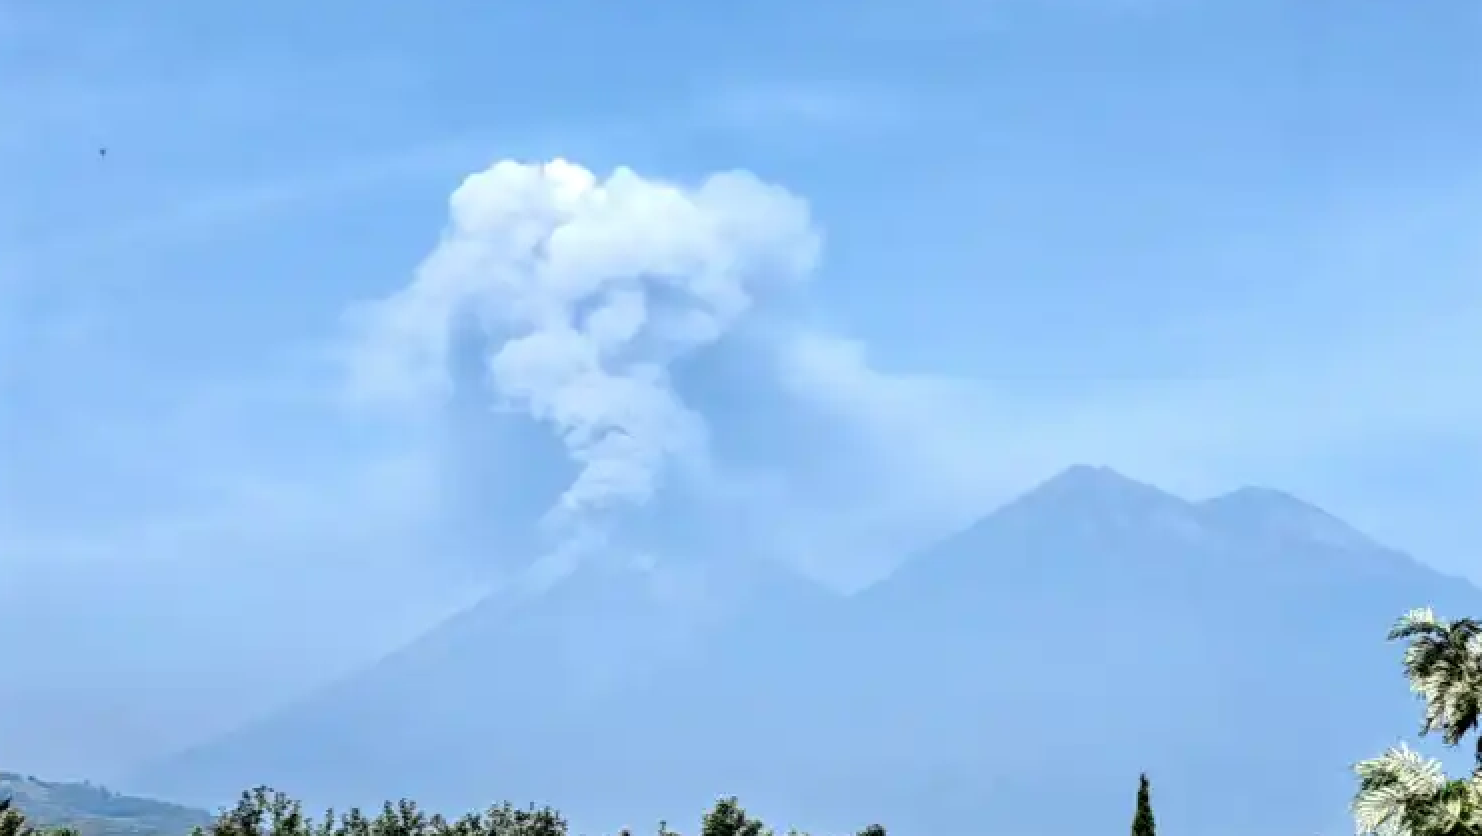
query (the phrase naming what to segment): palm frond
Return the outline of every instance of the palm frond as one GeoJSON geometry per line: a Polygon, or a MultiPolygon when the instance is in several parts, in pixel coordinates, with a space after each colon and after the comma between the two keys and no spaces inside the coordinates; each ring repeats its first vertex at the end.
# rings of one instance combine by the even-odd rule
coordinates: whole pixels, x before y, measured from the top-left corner
{"type": "Polygon", "coordinates": [[[1409,638],[1419,635],[1429,635],[1443,630],[1433,610],[1429,607],[1422,607],[1411,610],[1399,618],[1388,634],[1388,641],[1409,638]]]}
{"type": "Polygon", "coordinates": [[[1358,836],[1474,836],[1482,823],[1482,780],[1474,776],[1466,780],[1448,780],[1439,761],[1421,755],[1402,743],[1375,758],[1359,762],[1354,768],[1360,782],[1351,807],[1358,836]]]}

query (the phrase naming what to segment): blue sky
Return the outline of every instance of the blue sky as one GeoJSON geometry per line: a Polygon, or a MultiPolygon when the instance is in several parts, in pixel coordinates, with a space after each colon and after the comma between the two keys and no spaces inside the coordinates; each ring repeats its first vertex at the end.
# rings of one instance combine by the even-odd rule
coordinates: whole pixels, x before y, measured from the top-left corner
{"type": "MultiPolygon", "coordinates": [[[[900,555],[1073,462],[1103,463],[1193,497],[1254,483],[1290,490],[1442,568],[1482,579],[1482,408],[1481,153],[1482,13],[1474,4],[1243,0],[875,0],[701,4],[673,0],[403,3],[2,0],[0,17],[0,564],[26,581],[25,618],[57,643],[33,670],[85,653],[163,682],[211,678],[227,651],[280,664],[280,682],[241,700],[244,711],[354,662],[409,634],[532,557],[597,544],[640,561],[733,546],[842,582],[876,573],[900,555]],[[711,339],[646,342],[636,349],[675,412],[632,410],[636,389],[584,389],[579,409],[564,399],[566,442],[529,418],[556,401],[488,382],[482,366],[520,324],[469,324],[499,306],[473,268],[437,273],[429,257],[450,242],[449,199],[465,178],[504,159],[534,165],[560,158],[590,171],[599,190],[616,167],[630,168],[628,214],[602,215],[618,242],[572,254],[588,276],[622,265],[746,265],[747,302],[711,339]],[[550,522],[558,496],[608,452],[655,480],[578,521],[550,522]],[[78,612],[96,613],[109,636],[65,625],[78,612]],[[417,386],[389,385],[414,366],[432,374],[417,386]],[[705,193],[707,177],[737,170],[739,179],[705,193]],[[676,200],[668,216],[644,201],[662,193],[676,200]],[[594,454],[580,434],[619,439],[594,454]]],[[[554,174],[503,168],[536,184],[519,199],[495,176],[463,189],[499,234],[550,209],[554,174]]],[[[168,721],[198,732],[213,718],[180,718],[144,684],[132,700],[142,741],[168,721]]],[[[73,667],[78,688],[98,671],[73,667]]]]}

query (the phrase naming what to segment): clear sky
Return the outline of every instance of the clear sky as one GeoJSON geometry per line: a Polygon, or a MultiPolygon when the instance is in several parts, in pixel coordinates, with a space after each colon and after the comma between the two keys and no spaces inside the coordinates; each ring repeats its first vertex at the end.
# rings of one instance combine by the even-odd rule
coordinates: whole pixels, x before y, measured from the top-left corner
{"type": "Polygon", "coordinates": [[[57,627],[75,611],[114,613],[114,640],[145,645],[160,678],[200,673],[226,647],[255,658],[294,637],[283,694],[331,651],[345,666],[457,604],[487,574],[554,553],[616,552],[646,561],[737,545],[840,582],[861,578],[1071,462],[1099,463],[1196,498],[1251,483],[1289,490],[1441,568],[1482,578],[1482,176],[1482,8],[1470,0],[831,0],[712,3],[672,0],[442,0],[437,3],[0,0],[0,566],[27,580],[28,619],[60,636],[55,654],[117,651],[100,637],[57,627]],[[531,246],[559,228],[545,245],[547,265],[531,267],[531,246]],[[374,602],[375,617],[346,614],[349,601],[374,602]]]}

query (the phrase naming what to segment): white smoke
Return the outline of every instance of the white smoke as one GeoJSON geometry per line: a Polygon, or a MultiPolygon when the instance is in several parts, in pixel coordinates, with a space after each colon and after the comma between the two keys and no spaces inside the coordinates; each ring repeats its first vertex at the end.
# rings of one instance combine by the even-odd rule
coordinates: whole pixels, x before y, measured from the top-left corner
{"type": "Polygon", "coordinates": [[[557,159],[544,165],[502,161],[466,179],[450,198],[450,219],[440,242],[404,289],[364,309],[356,381],[361,394],[422,399],[449,392],[449,341],[456,322],[475,321],[493,346],[487,359],[488,382],[506,405],[546,423],[558,434],[579,472],[546,518],[569,525],[602,512],[644,503],[657,490],[667,465],[677,460],[706,457],[706,426],[670,386],[669,367],[676,359],[723,336],[765,295],[808,277],[821,247],[806,202],[745,172],[717,173],[692,188],[651,180],[621,167],[602,180],[578,165],[557,159]]]}

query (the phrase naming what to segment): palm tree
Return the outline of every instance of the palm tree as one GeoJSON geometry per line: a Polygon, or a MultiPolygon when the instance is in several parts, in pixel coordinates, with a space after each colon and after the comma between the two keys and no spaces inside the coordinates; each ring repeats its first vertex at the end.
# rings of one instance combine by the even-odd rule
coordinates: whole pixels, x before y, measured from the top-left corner
{"type": "MultiPolygon", "coordinates": [[[[1408,640],[1410,644],[1403,657],[1403,665],[1412,690],[1425,701],[1425,713],[1420,735],[1439,730],[1445,744],[1455,746],[1469,733],[1477,729],[1482,718],[1482,623],[1472,619],[1446,621],[1438,619],[1430,608],[1419,608],[1404,615],[1389,632],[1389,640],[1408,640]]],[[[1474,776],[1482,776],[1482,734],[1476,741],[1474,776]]]]}
{"type": "Polygon", "coordinates": [[[1477,836],[1482,833],[1482,777],[1474,775],[1464,780],[1448,780],[1439,761],[1426,758],[1401,743],[1377,758],[1359,762],[1355,767],[1361,783],[1351,805],[1357,833],[1374,836],[1477,836]]]}

